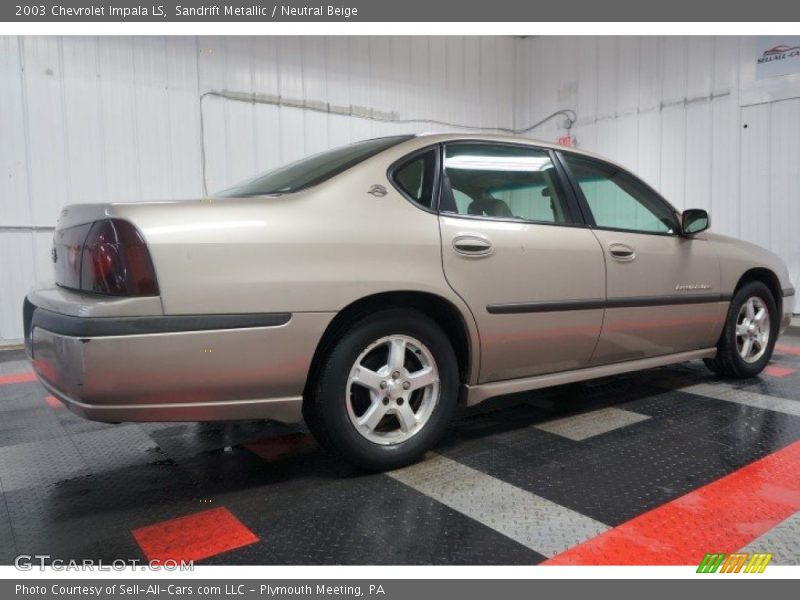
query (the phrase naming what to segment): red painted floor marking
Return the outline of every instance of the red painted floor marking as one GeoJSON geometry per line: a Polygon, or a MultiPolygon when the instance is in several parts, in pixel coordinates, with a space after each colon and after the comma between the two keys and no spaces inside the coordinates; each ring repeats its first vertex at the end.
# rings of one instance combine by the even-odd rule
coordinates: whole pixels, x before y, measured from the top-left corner
{"type": "Polygon", "coordinates": [[[31,372],[26,373],[20,373],[8,375],[0,376],[0,385],[7,384],[11,384],[27,382],[36,381],[36,375],[31,372]]]}
{"type": "Polygon", "coordinates": [[[739,470],[605,532],[542,563],[556,565],[698,565],[707,552],[729,553],[738,550],[800,509],[800,440],[739,470]]]}
{"type": "Polygon", "coordinates": [[[783,377],[788,376],[794,374],[797,370],[789,368],[778,366],[767,366],[765,369],[765,373],[770,376],[779,377],[783,377]]]}
{"type": "Polygon", "coordinates": [[[56,409],[61,409],[65,408],[64,404],[52,395],[48,395],[45,399],[45,401],[51,408],[56,409]]]}
{"type": "Polygon", "coordinates": [[[221,507],[139,528],[131,532],[148,560],[155,561],[174,560],[178,561],[199,560],[257,542],[259,538],[239,521],[228,509],[221,507]]]}
{"type": "Polygon", "coordinates": [[[296,455],[302,454],[316,448],[317,444],[311,436],[300,433],[296,433],[272,438],[268,438],[244,444],[243,446],[263,459],[270,462],[296,455]]]}
{"type": "Polygon", "coordinates": [[[774,350],[779,353],[784,354],[789,354],[797,356],[800,356],[800,346],[796,346],[783,344],[776,344],[774,350]]]}

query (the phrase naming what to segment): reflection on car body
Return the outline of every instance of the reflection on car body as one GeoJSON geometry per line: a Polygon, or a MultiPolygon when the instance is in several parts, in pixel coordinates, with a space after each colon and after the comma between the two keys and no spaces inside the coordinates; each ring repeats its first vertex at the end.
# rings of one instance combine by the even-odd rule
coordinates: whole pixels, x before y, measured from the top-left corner
{"type": "Polygon", "coordinates": [[[54,238],[55,283],[31,290],[24,309],[27,349],[43,384],[78,415],[105,421],[210,420],[264,418],[306,422],[317,438],[352,462],[373,469],[393,468],[416,460],[440,438],[458,402],[473,404],[495,396],[700,358],[726,377],[753,377],[766,366],[776,339],[791,319],[786,298],[793,295],[785,265],[768,250],[708,231],[710,217],[702,208],[678,212],[652,188],[620,166],[585,152],[527,140],[497,136],[428,135],[379,138],[321,153],[254,178],[211,197],[185,201],[75,205],[62,212],[54,238]]]}

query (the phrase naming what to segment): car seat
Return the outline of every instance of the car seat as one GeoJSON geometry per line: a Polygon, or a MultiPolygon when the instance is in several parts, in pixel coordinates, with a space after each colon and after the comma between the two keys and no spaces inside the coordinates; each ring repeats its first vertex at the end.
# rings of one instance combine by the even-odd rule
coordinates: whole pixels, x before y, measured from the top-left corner
{"type": "Polygon", "coordinates": [[[502,217],[513,217],[513,213],[505,201],[495,198],[490,195],[486,195],[478,199],[472,201],[468,207],[468,214],[479,216],[502,217]]]}

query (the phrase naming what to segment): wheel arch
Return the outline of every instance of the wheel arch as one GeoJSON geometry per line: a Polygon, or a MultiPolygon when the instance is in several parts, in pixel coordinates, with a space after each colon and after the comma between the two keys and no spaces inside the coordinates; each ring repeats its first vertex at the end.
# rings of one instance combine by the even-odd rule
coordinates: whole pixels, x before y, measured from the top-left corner
{"type": "Polygon", "coordinates": [[[435,321],[442,329],[449,339],[455,352],[459,370],[459,383],[468,384],[475,368],[477,334],[468,324],[467,320],[472,315],[466,315],[452,302],[442,296],[430,292],[410,291],[394,291],[373,294],[359,299],[341,309],[326,328],[315,350],[308,372],[303,394],[305,399],[316,382],[322,361],[340,335],[354,323],[377,310],[388,308],[405,308],[418,311],[435,321]]]}
{"type": "Polygon", "coordinates": [[[746,271],[741,275],[733,292],[733,296],[745,285],[753,281],[758,281],[763,283],[768,287],[772,294],[778,311],[778,315],[782,314],[783,295],[780,281],[776,273],[769,269],[764,267],[755,267],[746,271]]]}

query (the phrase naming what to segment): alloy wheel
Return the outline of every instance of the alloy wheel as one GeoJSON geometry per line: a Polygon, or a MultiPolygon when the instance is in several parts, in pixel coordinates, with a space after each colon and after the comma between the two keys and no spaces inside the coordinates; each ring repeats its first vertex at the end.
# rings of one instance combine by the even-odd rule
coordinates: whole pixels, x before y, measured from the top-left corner
{"type": "Polygon", "coordinates": [[[755,363],[763,356],[767,349],[770,337],[770,318],[768,308],[763,300],[757,296],[752,296],[741,307],[737,318],[735,331],[737,351],[742,359],[749,364],[755,363]]]}
{"type": "Polygon", "coordinates": [[[440,396],[440,380],[438,367],[431,351],[419,340],[407,335],[390,335],[379,339],[363,350],[356,360],[348,377],[346,395],[347,412],[351,423],[362,436],[371,442],[383,445],[399,444],[406,441],[423,429],[433,413],[440,396]]]}

